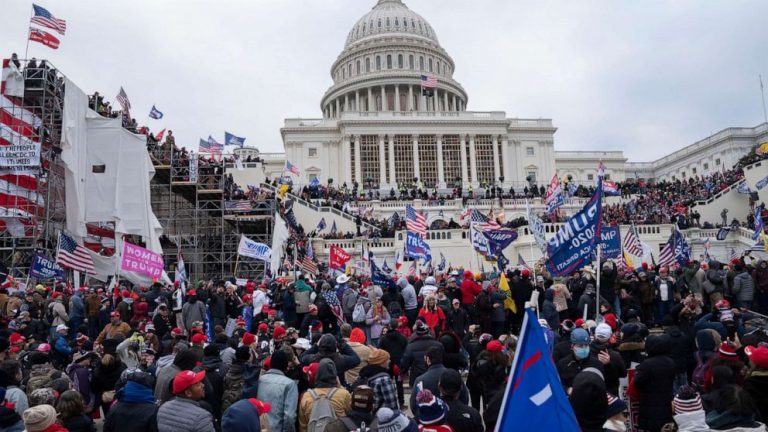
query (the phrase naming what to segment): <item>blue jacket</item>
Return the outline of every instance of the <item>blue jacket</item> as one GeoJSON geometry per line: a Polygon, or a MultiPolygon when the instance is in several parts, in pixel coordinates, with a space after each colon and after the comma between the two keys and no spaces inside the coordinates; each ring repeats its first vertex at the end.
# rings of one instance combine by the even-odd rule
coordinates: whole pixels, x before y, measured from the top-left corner
{"type": "Polygon", "coordinates": [[[256,409],[250,401],[246,399],[242,399],[230,406],[224,413],[221,422],[221,428],[222,432],[236,431],[241,432],[260,432],[261,430],[259,415],[256,409]]]}
{"type": "Polygon", "coordinates": [[[292,432],[294,429],[298,407],[298,388],[296,383],[291,379],[287,377],[279,370],[271,369],[260,376],[258,388],[258,399],[264,401],[270,401],[272,408],[268,415],[270,425],[272,432],[292,432]]]}
{"type": "Polygon", "coordinates": [[[66,356],[72,355],[72,349],[69,345],[66,339],[63,335],[58,335],[55,345],[55,349],[60,353],[66,356]]]}
{"type": "Polygon", "coordinates": [[[82,298],[79,293],[75,293],[70,299],[70,305],[69,316],[70,320],[82,320],[85,315],[85,311],[84,304],[82,298]]]}

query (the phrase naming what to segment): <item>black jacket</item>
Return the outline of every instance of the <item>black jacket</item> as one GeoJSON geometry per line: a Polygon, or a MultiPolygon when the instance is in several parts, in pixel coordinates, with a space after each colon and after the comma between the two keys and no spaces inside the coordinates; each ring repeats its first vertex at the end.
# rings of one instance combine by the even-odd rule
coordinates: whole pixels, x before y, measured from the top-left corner
{"type": "Polygon", "coordinates": [[[460,307],[457,309],[451,308],[446,315],[447,317],[447,322],[449,329],[455,333],[462,339],[469,325],[469,317],[465,309],[460,307]]]}
{"type": "Polygon", "coordinates": [[[412,389],[416,378],[426,372],[427,368],[424,360],[425,354],[430,347],[437,347],[443,349],[442,345],[429,334],[425,335],[413,335],[410,340],[405,350],[401,363],[402,372],[410,372],[409,383],[412,389]]]}
{"type": "Polygon", "coordinates": [[[696,346],[692,343],[692,339],[686,335],[676,326],[672,326],[664,329],[664,334],[670,337],[671,343],[671,349],[669,354],[675,363],[677,374],[686,373],[688,369],[695,361],[692,353],[696,351],[696,346]]]}
{"type": "Polygon", "coordinates": [[[768,372],[764,370],[756,370],[744,381],[744,388],[750,395],[754,401],[754,405],[760,413],[762,422],[768,421],[768,372]]]}
{"type": "Polygon", "coordinates": [[[379,348],[387,351],[390,355],[390,359],[393,364],[400,364],[408,343],[407,338],[398,331],[392,330],[382,335],[379,341],[379,348]]]}
{"type": "Polygon", "coordinates": [[[478,411],[457,399],[445,400],[449,408],[445,423],[453,428],[454,431],[469,432],[483,432],[484,430],[481,416],[478,411]]]}
{"type": "Polygon", "coordinates": [[[595,368],[602,372],[604,369],[603,364],[596,358],[595,354],[591,353],[590,356],[583,360],[577,360],[572,352],[569,355],[557,362],[557,369],[562,385],[567,389],[573,385],[573,381],[577,374],[586,368],[595,368]]]}
{"type": "MultiPolygon", "coordinates": [[[[447,368],[442,364],[434,364],[429,367],[425,373],[417,377],[414,382],[417,385],[421,384],[423,389],[427,389],[436,395],[440,394],[438,387],[439,382],[447,368]]],[[[410,405],[413,416],[418,422],[419,416],[418,404],[416,401],[416,392],[411,392],[410,405]]],[[[465,385],[462,385],[462,389],[459,396],[459,400],[465,404],[469,404],[469,394],[465,385]]]]}
{"type": "Polygon", "coordinates": [[[671,348],[671,340],[668,335],[648,336],[645,346],[648,358],[636,368],[633,384],[639,394],[639,428],[647,430],[659,430],[665,424],[673,421],[671,403],[673,399],[672,389],[676,368],[675,363],[669,355],[671,348]]]}
{"type": "Polygon", "coordinates": [[[599,352],[605,350],[607,351],[610,357],[610,362],[604,366],[603,372],[605,384],[608,392],[614,395],[618,395],[619,379],[627,376],[627,368],[621,356],[617,351],[607,348],[607,346],[595,341],[592,343],[591,347],[593,355],[597,358],[599,352]]]}

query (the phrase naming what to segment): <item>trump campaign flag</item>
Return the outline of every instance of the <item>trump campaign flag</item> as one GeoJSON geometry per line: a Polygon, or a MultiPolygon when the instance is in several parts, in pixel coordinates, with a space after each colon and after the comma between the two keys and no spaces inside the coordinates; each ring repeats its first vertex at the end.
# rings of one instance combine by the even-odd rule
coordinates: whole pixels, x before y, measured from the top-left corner
{"type": "Polygon", "coordinates": [[[407,231],[405,255],[411,258],[420,258],[430,262],[432,258],[430,246],[415,232],[407,231]]]}
{"type": "Polygon", "coordinates": [[[548,249],[549,259],[545,264],[551,275],[560,276],[568,275],[590,263],[593,254],[597,246],[601,231],[602,197],[602,181],[598,181],[598,186],[593,196],[582,209],[571,217],[548,242],[548,249]]]}
{"type": "Polygon", "coordinates": [[[245,138],[236,136],[230,133],[225,131],[225,140],[224,144],[227,145],[234,146],[243,147],[244,145],[245,138]]]}
{"type": "Polygon", "coordinates": [[[580,427],[560,381],[545,338],[543,329],[539,324],[534,309],[527,307],[510,375],[496,425],[495,432],[536,430],[551,432],[579,431],[580,427]]]}
{"type": "Polygon", "coordinates": [[[351,255],[347,252],[341,247],[333,245],[331,245],[330,250],[330,257],[329,268],[336,270],[340,269],[351,259],[351,255]]]}

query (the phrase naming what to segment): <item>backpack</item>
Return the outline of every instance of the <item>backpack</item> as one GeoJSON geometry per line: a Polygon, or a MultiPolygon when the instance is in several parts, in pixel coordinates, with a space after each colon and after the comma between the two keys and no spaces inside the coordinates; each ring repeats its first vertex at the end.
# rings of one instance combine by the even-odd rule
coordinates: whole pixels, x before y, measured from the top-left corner
{"type": "Polygon", "coordinates": [[[333,420],[337,418],[334,410],[331,404],[331,399],[337,389],[335,388],[330,390],[327,394],[321,396],[316,393],[313,388],[308,391],[313,400],[313,404],[309,419],[307,432],[324,432],[328,424],[333,420]]]}
{"type": "Polygon", "coordinates": [[[363,304],[358,302],[355,306],[353,310],[352,317],[353,322],[359,323],[360,322],[364,322],[366,319],[366,313],[365,308],[363,304]]]}
{"type": "Polygon", "coordinates": [[[26,384],[26,393],[29,397],[35,390],[46,387],[50,382],[54,380],[58,371],[52,367],[47,366],[37,368],[33,368],[26,384]]]}
{"type": "Polygon", "coordinates": [[[704,362],[698,351],[695,354],[696,366],[692,374],[692,383],[699,391],[703,391],[706,381],[706,373],[709,367],[708,362],[704,362]]]}
{"type": "Polygon", "coordinates": [[[223,383],[225,389],[222,395],[222,399],[221,412],[224,412],[229,406],[238,401],[242,399],[244,386],[244,379],[234,380],[230,380],[226,376],[223,383]]]}

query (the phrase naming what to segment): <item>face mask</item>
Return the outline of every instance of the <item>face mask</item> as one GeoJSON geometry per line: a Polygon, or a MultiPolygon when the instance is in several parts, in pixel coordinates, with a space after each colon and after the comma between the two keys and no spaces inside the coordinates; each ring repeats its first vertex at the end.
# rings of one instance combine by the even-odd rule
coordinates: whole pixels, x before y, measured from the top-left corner
{"type": "Polygon", "coordinates": [[[580,360],[584,359],[588,357],[590,352],[590,348],[588,347],[579,347],[574,350],[575,357],[580,360]]]}

